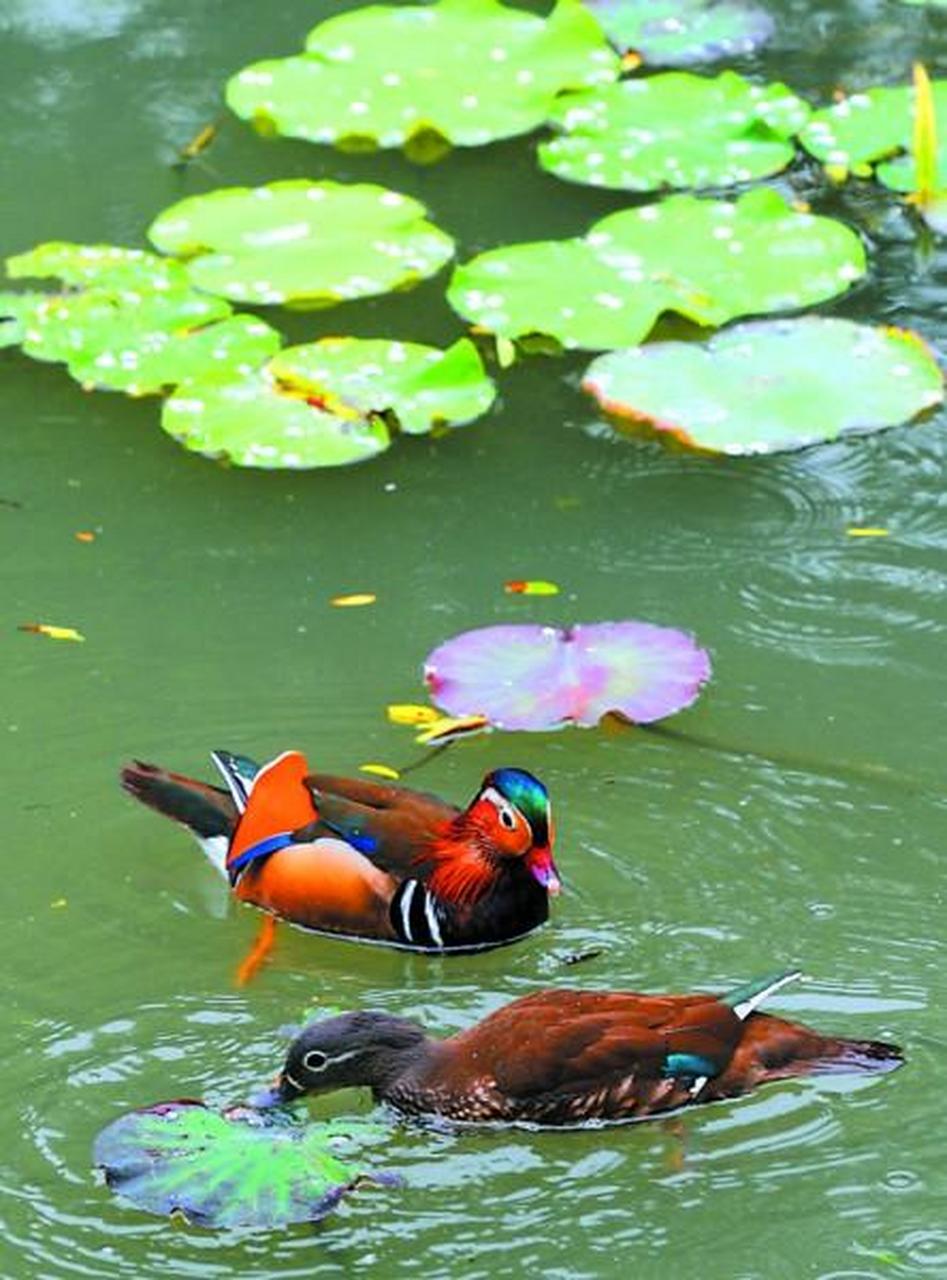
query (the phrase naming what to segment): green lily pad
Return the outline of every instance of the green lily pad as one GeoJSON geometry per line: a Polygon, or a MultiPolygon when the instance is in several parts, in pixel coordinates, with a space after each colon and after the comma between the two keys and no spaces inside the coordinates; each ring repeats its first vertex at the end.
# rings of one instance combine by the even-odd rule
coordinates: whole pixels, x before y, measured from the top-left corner
{"type": "Polygon", "coordinates": [[[223,376],[197,380],[181,388],[165,402],[162,427],[190,449],[243,466],[270,468],[306,468],[344,465],[367,460],[388,448],[395,433],[422,434],[444,425],[459,425],[485,413],[496,395],[474,345],[465,338],[444,351],[416,344],[352,338],[332,338],[286,349],[263,367],[236,378],[223,376]]]}
{"type": "Polygon", "coordinates": [[[45,300],[46,295],[36,292],[0,292],[0,348],[19,345],[23,340],[27,320],[34,314],[36,307],[45,300]]]}
{"type": "Polygon", "coordinates": [[[786,167],[796,154],[791,138],[806,123],[811,109],[783,84],[754,85],[730,70],[712,79],[683,72],[670,72],[643,79],[627,80],[601,88],[563,96],[553,107],[549,121],[562,135],[539,147],[541,167],[561,178],[590,185],[640,191],[668,188],[724,186],[765,177],[786,167]]]}
{"type": "Polygon", "coordinates": [[[511,341],[539,334],[551,337],[566,347],[596,349],[626,346],[643,340],[663,312],[674,311],[699,324],[716,326],[742,315],[800,309],[841,293],[866,271],[865,251],[859,237],[841,222],[792,209],[776,191],[760,187],[732,202],[677,195],[662,202],[612,214],[595,224],[584,238],[511,245],[485,253],[456,268],[448,293],[452,307],[479,328],[511,341]]]}
{"type": "Polygon", "coordinates": [[[186,272],[181,264],[146,251],[107,244],[90,245],[72,242],[53,241],[43,243],[26,252],[8,258],[6,264],[8,275],[12,278],[58,279],[68,285],[80,288],[99,287],[143,293],[186,287],[189,283],[186,272]]]}
{"type": "MultiPolygon", "coordinates": [[[[836,176],[842,179],[850,173],[862,177],[870,176],[876,164],[875,176],[886,186],[900,192],[911,192],[917,184],[914,160],[910,153],[914,126],[914,89],[909,85],[874,88],[849,95],[828,108],[815,112],[799,136],[803,146],[836,176]]],[[[938,128],[938,172],[947,175],[947,80],[931,83],[938,128]]]]}
{"type": "Polygon", "coordinates": [[[751,53],[770,38],[775,28],[773,18],[764,11],[723,0],[717,3],[705,0],[584,0],[614,44],[622,50],[634,50],[646,63],[667,66],[683,66],[751,53]]]}
{"type": "Polygon", "coordinates": [[[497,393],[472,342],[464,338],[446,350],[404,342],[347,338],[328,338],[312,344],[288,348],[270,363],[270,370],[277,380],[309,390],[313,396],[322,396],[329,406],[341,403],[363,414],[392,414],[399,429],[406,434],[426,434],[439,425],[460,425],[481,416],[492,404],[497,393]]]}
{"type": "Polygon", "coordinates": [[[608,82],[619,74],[619,62],[594,19],[577,0],[560,0],[547,20],[490,0],[442,0],[432,5],[370,5],[329,19],[311,31],[303,55],[255,63],[236,74],[227,84],[227,103],[238,116],[255,122],[262,130],[350,148],[411,146],[431,134],[453,145],[473,146],[531,131],[542,123],[554,97],[560,90],[608,82]]]}
{"type": "Polygon", "coordinates": [[[229,302],[191,289],[181,266],[151,254],[117,247],[49,243],[9,260],[11,275],[56,276],[80,288],[76,291],[11,295],[5,310],[14,312],[13,321],[0,329],[0,342],[21,344],[24,353],[36,359],[65,362],[71,375],[88,388],[110,388],[136,395],[159,393],[192,377],[252,369],[278,351],[281,335],[253,316],[234,316],[229,302]]]}
{"type": "Polygon", "coordinates": [[[646,424],[700,450],[729,454],[760,454],[801,448],[849,433],[874,431],[906,421],[943,400],[943,375],[927,345],[912,331],[867,326],[836,318],[805,317],[797,319],[742,324],[713,337],[705,345],[677,342],[657,343],[601,356],[591,363],[582,385],[615,418],[646,424]]]}
{"type": "Polygon", "coordinates": [[[437,272],[453,254],[453,240],[424,218],[424,206],[409,197],[376,185],[288,180],[253,188],[226,188],[182,200],[162,212],[150,226],[148,236],[160,250],[186,259],[190,281],[199,288],[235,300],[264,304],[323,306],[406,287],[437,272]]]}
{"type": "Polygon", "coordinates": [[[360,1140],[377,1138],[381,1128],[363,1121],[305,1124],[278,1110],[260,1111],[240,1106],[219,1113],[198,1102],[179,1101],[154,1105],[122,1116],[104,1128],[95,1139],[93,1159],[111,1190],[142,1211],[165,1216],[180,1215],[193,1225],[214,1228],[273,1228],[324,1218],[365,1175],[352,1159],[360,1140]]]}

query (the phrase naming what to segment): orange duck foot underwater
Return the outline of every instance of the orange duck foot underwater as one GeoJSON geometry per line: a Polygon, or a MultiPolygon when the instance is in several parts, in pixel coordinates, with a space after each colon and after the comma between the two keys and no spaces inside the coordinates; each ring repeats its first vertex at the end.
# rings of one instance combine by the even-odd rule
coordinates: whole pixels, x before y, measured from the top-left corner
{"type": "Polygon", "coordinates": [[[891,1044],[826,1037],[806,1027],[754,1011],[765,998],[799,974],[788,972],[719,996],[703,994],[662,996],[550,989],[513,1001],[468,1030],[442,1040],[429,1038],[417,1023],[376,1012],[353,1012],[311,1024],[292,1043],[276,1089],[255,1099],[257,1106],[289,1101],[306,1094],[356,1085],[370,1085],[375,1097],[409,1114],[434,1114],[460,1121],[572,1125],[586,1122],[631,1120],[740,1095],[766,1082],[824,1073],[891,1071],[902,1063],[901,1049],[891,1044]]]}
{"type": "Polygon", "coordinates": [[[487,775],[471,804],[463,811],[434,796],[391,784],[311,773],[303,755],[289,751],[262,768],[242,757],[219,751],[211,756],[227,784],[227,791],[139,762],[122,770],[122,786],[142,802],[188,827],[226,877],[236,897],[310,930],[426,951],[467,951],[498,946],[524,936],[547,920],[549,895],[559,892],[559,880],[552,857],[553,827],[546,787],[526,771],[504,767],[487,775]]]}

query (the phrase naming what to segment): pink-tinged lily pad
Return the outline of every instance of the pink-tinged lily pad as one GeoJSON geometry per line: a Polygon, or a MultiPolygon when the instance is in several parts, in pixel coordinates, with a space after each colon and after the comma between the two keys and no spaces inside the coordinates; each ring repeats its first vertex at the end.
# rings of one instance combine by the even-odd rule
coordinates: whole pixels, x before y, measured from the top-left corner
{"type": "Polygon", "coordinates": [[[433,701],[452,716],[484,715],[494,727],[511,730],[544,731],[571,723],[591,727],[610,713],[639,724],[659,720],[692,704],[711,672],[709,656],[685,631],[628,620],[559,628],[537,625],[497,625],[461,633],[438,646],[427,658],[423,672],[433,701]]]}

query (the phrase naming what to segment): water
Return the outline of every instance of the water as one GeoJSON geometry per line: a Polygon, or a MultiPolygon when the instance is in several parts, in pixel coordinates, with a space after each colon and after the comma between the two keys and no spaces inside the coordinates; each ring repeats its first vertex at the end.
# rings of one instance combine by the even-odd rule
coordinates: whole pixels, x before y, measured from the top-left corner
{"type": "MultiPolygon", "coordinates": [[[[947,1274],[940,1098],[944,1091],[943,756],[947,432],[944,418],[792,457],[740,463],[689,458],[604,436],[576,385],[583,359],[527,362],[505,374],[499,411],[447,441],[405,441],[375,463],[345,472],[270,476],[222,469],[186,454],[157,430],[155,403],[81,393],[61,371],[4,354],[0,525],[4,562],[0,763],[6,783],[3,954],[9,1016],[0,1081],[6,1135],[0,1155],[0,1272],[5,1277],[452,1275],[787,1277],[892,1277],[947,1274]],[[406,1186],[360,1193],[319,1229],[221,1237],[147,1218],[113,1200],[92,1178],[89,1145],[99,1127],[129,1108],[171,1095],[237,1099],[272,1075],[284,1048],[278,1029],[312,1007],[384,1006],[448,1032],[541,983],[676,990],[731,983],[798,962],[811,977],[774,1005],[821,1028],[899,1040],[909,1064],[889,1079],[788,1084],[669,1122],[583,1133],[393,1131],[387,1158],[406,1186]],[[131,755],[206,774],[208,748],[223,746],[263,756],[293,744],[334,772],[414,757],[408,733],[385,723],[384,704],[417,698],[423,654],[453,631],[498,620],[576,621],[629,616],[692,628],[714,653],[715,681],[696,709],[672,723],[688,737],[577,732],[471,740],[429,764],[418,783],[463,801],[489,766],[516,762],[549,782],[560,826],[559,864],[571,883],[549,928],[520,946],[474,959],[432,960],[282,932],[272,962],[248,989],[232,983],[260,917],[231,903],[187,839],[119,794],[115,771],[131,755]],[[555,600],[504,597],[503,580],[550,576],[564,587],[555,600]],[[79,627],[85,645],[58,644],[14,630],[35,619],[79,627]],[[333,611],[327,598],[352,589],[378,592],[373,609],[333,611]],[[848,539],[851,524],[887,526],[886,539],[848,539]],[[573,969],[564,957],[593,946],[603,954],[573,969]]],[[[371,178],[419,195],[469,253],[506,239],[574,233],[624,200],[557,183],[534,170],[529,141],[496,146],[420,171],[396,156],[348,157],[290,142],[266,144],[235,123],[185,176],[167,167],[177,147],[216,114],[224,75],[258,55],[291,51],[314,20],[348,5],[291,1],[265,12],[244,0],[181,7],[168,0],[6,0],[0,8],[5,95],[3,251],[52,237],[138,243],[152,214],[185,192],[292,176],[371,178]]],[[[903,76],[918,53],[936,70],[947,49],[947,17],[884,1],[819,5],[783,5],[777,47],[759,65],[814,96],[903,76]]],[[[872,278],[828,311],[915,326],[942,348],[947,269],[943,248],[921,257],[910,224],[873,190],[850,190],[816,203],[872,227],[872,278]]],[[[346,331],[442,342],[458,332],[435,280],[413,293],[292,321],[294,338],[346,331]]],[[[353,1093],[319,1103],[317,1115],[371,1109],[353,1093]]],[[[810,193],[814,174],[802,162],[779,185],[810,193]]]]}

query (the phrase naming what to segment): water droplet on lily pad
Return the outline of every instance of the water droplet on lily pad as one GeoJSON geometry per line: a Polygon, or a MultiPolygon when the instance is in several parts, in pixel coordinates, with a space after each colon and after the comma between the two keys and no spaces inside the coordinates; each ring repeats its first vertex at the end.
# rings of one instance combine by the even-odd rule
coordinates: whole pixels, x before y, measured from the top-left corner
{"type": "Polygon", "coordinates": [[[751,53],[770,38],[775,28],[774,19],[764,10],[728,0],[584,0],[614,44],[621,50],[633,50],[648,64],[670,66],[683,66],[751,53]]]}
{"type": "Polygon", "coordinates": [[[417,200],[373,184],[344,184],[328,181],[286,180],[255,188],[225,188],[185,199],[163,211],[150,226],[148,236],[161,251],[184,259],[191,284],[210,293],[255,304],[283,304],[299,307],[327,306],[349,299],[378,295],[411,285],[437,272],[454,254],[453,240],[425,218],[425,208],[417,200]]]}
{"type": "Polygon", "coordinates": [[[140,1210],[163,1216],[180,1215],[193,1225],[211,1228],[276,1228],[325,1217],[364,1175],[358,1157],[358,1148],[386,1133],[380,1126],[365,1121],[304,1123],[282,1110],[259,1111],[243,1106],[219,1112],[198,1102],[178,1101],[154,1105],[122,1116],[104,1128],[95,1139],[93,1159],[111,1190],[140,1210]]]}
{"type": "Polygon", "coordinates": [[[227,103],[236,114],[264,130],[345,148],[404,147],[412,159],[438,159],[450,145],[477,146],[539,127],[555,95],[562,90],[607,82],[619,74],[619,63],[594,19],[577,0],[560,0],[547,19],[489,0],[442,0],[432,5],[371,5],[328,19],[310,32],[303,55],[255,63],[234,75],[227,84],[227,103]]]}
{"type": "Polygon", "coordinates": [[[478,328],[515,341],[543,334],[570,348],[614,348],[641,342],[664,312],[675,312],[701,325],[720,325],[741,315],[799,309],[839,294],[866,272],[865,250],[857,234],[839,221],[795,210],[774,190],[758,187],[729,202],[679,194],[656,204],[621,211],[597,222],[583,238],[509,245],[489,251],[456,268],[447,295],[455,310],[478,328]]]}
{"type": "Polygon", "coordinates": [[[916,334],[902,330],[869,326],[838,318],[805,317],[798,319],[744,323],[712,337],[706,344],[667,342],[606,354],[591,363],[582,385],[617,422],[644,423],[691,446],[710,452],[733,454],[769,453],[805,447],[853,432],[868,432],[904,422],[943,400],[943,376],[930,350],[916,334]]]}
{"type": "Polygon", "coordinates": [[[628,620],[577,625],[566,628],[526,624],[497,625],[465,632],[441,644],[426,659],[424,673],[433,703],[454,717],[483,716],[497,729],[543,731],[571,724],[590,727],[611,713],[640,724],[659,720],[690,705],[710,676],[709,656],[688,633],[672,628],[628,620]]]}
{"type": "Polygon", "coordinates": [[[725,186],[769,176],[788,165],[796,153],[791,140],[809,117],[810,108],[783,84],[756,85],[727,70],[713,79],[682,72],[671,72],[562,96],[552,108],[549,122],[560,135],[539,147],[540,165],[560,178],[589,185],[640,191],[667,188],[725,186]]]}

